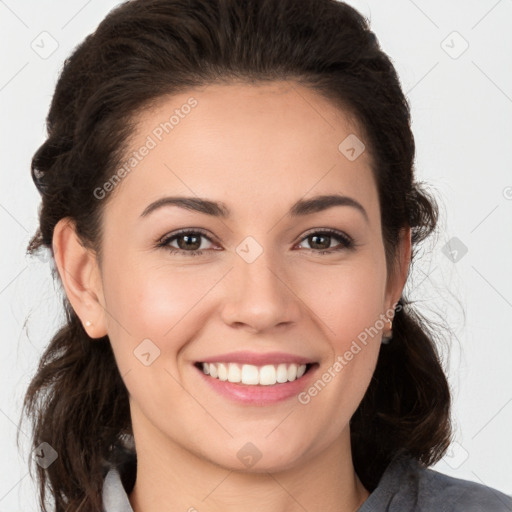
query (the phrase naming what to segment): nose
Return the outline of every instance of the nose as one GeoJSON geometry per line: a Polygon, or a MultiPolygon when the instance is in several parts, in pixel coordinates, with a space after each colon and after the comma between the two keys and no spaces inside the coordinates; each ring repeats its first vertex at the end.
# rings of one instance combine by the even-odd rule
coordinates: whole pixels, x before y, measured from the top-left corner
{"type": "Polygon", "coordinates": [[[242,257],[236,255],[233,269],[229,273],[225,287],[225,297],[222,312],[222,320],[230,326],[240,328],[244,327],[253,332],[264,332],[278,326],[297,323],[301,314],[301,302],[299,297],[295,294],[289,274],[283,266],[277,264],[276,259],[271,256],[270,251],[264,251],[255,261],[249,262],[242,257]]]}

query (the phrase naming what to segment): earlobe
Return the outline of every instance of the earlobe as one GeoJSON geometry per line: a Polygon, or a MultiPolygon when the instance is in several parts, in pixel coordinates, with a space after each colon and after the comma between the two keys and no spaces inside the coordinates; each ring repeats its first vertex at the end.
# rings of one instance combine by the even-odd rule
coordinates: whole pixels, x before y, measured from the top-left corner
{"type": "Polygon", "coordinates": [[[100,338],[107,334],[106,318],[101,277],[96,257],[93,251],[83,246],[78,238],[73,220],[69,218],[63,218],[57,224],[54,230],[52,244],[56,266],[67,297],[77,315],[81,320],[85,330],[91,338],[100,338]]]}

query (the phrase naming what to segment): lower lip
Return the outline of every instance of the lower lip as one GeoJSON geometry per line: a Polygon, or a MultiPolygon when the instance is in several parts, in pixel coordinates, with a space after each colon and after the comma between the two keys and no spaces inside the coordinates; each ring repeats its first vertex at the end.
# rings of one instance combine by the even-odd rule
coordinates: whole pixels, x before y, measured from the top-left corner
{"type": "Polygon", "coordinates": [[[302,377],[293,381],[285,383],[278,383],[274,385],[246,385],[224,381],[208,376],[200,369],[196,367],[195,368],[210,387],[221,395],[238,402],[254,405],[266,405],[283,401],[295,397],[308,386],[319,365],[314,363],[302,377]]]}

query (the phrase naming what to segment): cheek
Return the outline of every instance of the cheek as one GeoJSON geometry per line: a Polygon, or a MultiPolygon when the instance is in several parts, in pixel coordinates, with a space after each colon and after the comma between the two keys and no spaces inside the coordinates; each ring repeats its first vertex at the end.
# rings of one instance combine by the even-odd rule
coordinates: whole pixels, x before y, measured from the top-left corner
{"type": "Polygon", "coordinates": [[[326,439],[336,435],[347,423],[361,401],[371,380],[378,358],[380,347],[380,334],[384,325],[380,317],[383,312],[383,300],[385,289],[385,271],[378,265],[354,266],[320,281],[327,292],[322,295],[317,291],[315,296],[310,296],[311,303],[316,305],[315,312],[322,321],[322,327],[330,354],[324,362],[311,386],[299,396],[299,400],[317,419],[324,426],[326,439]]]}
{"type": "Polygon", "coordinates": [[[223,274],[200,266],[184,268],[162,264],[155,266],[145,266],[135,259],[111,258],[104,266],[105,270],[104,291],[108,312],[107,316],[109,336],[114,347],[118,347],[123,353],[132,354],[134,349],[145,339],[149,339],[164,353],[177,352],[198,325],[198,317],[202,311],[200,301],[215,285],[223,274]]]}
{"type": "Polygon", "coordinates": [[[312,318],[316,320],[337,352],[345,349],[346,344],[356,337],[364,330],[376,324],[380,314],[383,313],[386,279],[385,265],[380,261],[369,255],[335,267],[319,267],[312,280],[310,272],[304,272],[302,277],[298,277],[297,295],[303,300],[309,310],[313,312],[312,318]]]}
{"type": "Polygon", "coordinates": [[[385,325],[379,316],[384,312],[384,302],[386,282],[386,271],[384,257],[378,258],[378,251],[369,252],[345,265],[317,273],[312,287],[311,282],[302,284],[305,301],[314,313],[314,317],[324,333],[330,355],[320,370],[316,381],[303,397],[301,403],[310,403],[320,416],[324,410],[326,423],[333,422],[328,428],[338,429],[348,420],[347,413],[352,414],[363,397],[375,368],[380,348],[380,335],[385,325]],[[332,417],[332,403],[337,403],[336,414],[332,417]]]}

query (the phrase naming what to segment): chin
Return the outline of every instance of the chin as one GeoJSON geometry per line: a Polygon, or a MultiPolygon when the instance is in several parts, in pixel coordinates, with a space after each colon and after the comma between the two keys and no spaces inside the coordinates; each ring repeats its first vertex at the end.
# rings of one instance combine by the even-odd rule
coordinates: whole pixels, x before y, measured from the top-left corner
{"type": "Polygon", "coordinates": [[[276,473],[288,470],[299,464],[300,460],[304,458],[304,443],[299,443],[297,446],[288,444],[284,447],[280,444],[263,439],[259,442],[256,438],[253,442],[249,441],[233,441],[235,447],[227,447],[219,448],[219,453],[213,453],[205,454],[207,459],[216,465],[228,470],[243,473],[257,474],[276,473]]]}

